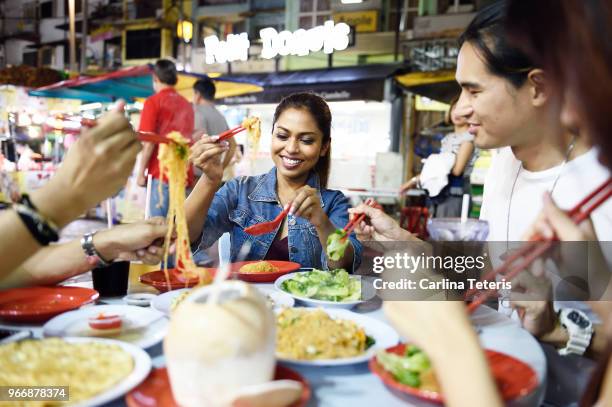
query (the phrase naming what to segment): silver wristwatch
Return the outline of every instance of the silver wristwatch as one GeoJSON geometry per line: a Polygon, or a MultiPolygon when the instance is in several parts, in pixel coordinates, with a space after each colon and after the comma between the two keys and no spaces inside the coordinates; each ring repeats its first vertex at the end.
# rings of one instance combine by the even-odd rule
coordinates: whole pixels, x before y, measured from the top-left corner
{"type": "Polygon", "coordinates": [[[559,350],[559,354],[563,355],[574,354],[582,356],[590,344],[593,333],[593,326],[588,316],[583,312],[576,309],[566,308],[559,311],[559,320],[562,326],[568,331],[569,339],[565,347],[559,350]]]}
{"type": "Polygon", "coordinates": [[[96,249],[93,243],[93,238],[96,232],[85,233],[81,239],[81,246],[87,257],[88,262],[97,267],[105,267],[111,264],[109,262],[105,261],[100,254],[96,249]]]}

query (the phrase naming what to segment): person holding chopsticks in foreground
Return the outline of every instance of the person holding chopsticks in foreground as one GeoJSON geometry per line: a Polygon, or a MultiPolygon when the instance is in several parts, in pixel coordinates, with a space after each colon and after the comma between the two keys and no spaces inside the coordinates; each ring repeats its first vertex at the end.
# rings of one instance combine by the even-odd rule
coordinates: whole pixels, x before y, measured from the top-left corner
{"type": "MultiPolygon", "coordinates": [[[[53,245],[58,239],[59,230],[87,210],[106,198],[115,194],[124,184],[132,171],[137,156],[141,146],[123,113],[123,102],[119,102],[117,108],[103,117],[95,128],[86,130],[68,152],[57,172],[46,185],[28,195],[24,194],[14,206],[0,212],[0,229],[3,233],[0,243],[0,288],[41,284],[53,284],[93,268],[98,264],[86,256],[79,241],[53,245]]],[[[93,246],[100,258],[105,261],[120,260],[139,260],[153,264],[159,262],[163,250],[154,244],[155,239],[164,238],[167,228],[163,219],[151,219],[150,221],[120,226],[92,235],[93,246]]]]}
{"type": "Polygon", "coordinates": [[[290,260],[307,267],[331,269],[341,268],[354,272],[360,265],[362,246],[352,233],[350,241],[343,258],[338,261],[329,260],[325,249],[328,236],[348,223],[348,199],[340,192],[326,188],[330,169],[331,113],[327,104],[322,98],[310,93],[297,93],[288,96],[281,101],[274,114],[271,153],[274,166],[267,174],[232,179],[219,189],[223,170],[220,158],[228,149],[228,145],[216,142],[216,136],[204,136],[192,146],[191,159],[204,173],[186,202],[186,212],[191,242],[207,249],[226,231],[231,234],[231,260],[290,260]],[[248,235],[244,229],[255,224],[272,220],[284,209],[289,209],[289,214],[275,231],[257,236],[248,235]],[[247,241],[248,251],[239,259],[239,253],[247,241]]]}

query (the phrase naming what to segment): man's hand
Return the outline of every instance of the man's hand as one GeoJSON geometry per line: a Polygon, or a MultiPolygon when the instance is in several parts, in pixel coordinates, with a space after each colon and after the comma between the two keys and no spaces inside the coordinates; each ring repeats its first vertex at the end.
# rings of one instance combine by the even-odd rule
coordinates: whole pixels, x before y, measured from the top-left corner
{"type": "Polygon", "coordinates": [[[163,254],[163,241],[168,230],[165,219],[158,217],[136,223],[117,226],[111,229],[101,231],[94,236],[94,245],[102,257],[108,261],[118,259],[128,261],[141,261],[148,264],[157,264],[162,260],[163,254]]]}
{"type": "Polygon", "coordinates": [[[140,173],[137,178],[137,182],[138,186],[142,187],[146,187],[147,183],[147,179],[144,174],[145,173],[140,173]]]}

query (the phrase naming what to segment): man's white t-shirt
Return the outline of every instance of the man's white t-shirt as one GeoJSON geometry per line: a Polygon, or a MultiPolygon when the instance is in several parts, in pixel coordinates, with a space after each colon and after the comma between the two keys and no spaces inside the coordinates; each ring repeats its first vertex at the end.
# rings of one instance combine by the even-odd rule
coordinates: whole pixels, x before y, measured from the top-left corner
{"type": "MultiPolygon", "coordinates": [[[[480,219],[489,221],[489,241],[520,241],[531,225],[535,222],[543,207],[543,193],[550,191],[558,176],[557,183],[551,197],[561,209],[567,210],[572,208],[591,192],[609,178],[610,173],[597,159],[598,151],[594,148],[566,163],[543,171],[533,172],[520,168],[520,161],[516,159],[510,147],[500,149],[493,158],[485,180],[480,219]],[[512,193],[512,186],[516,179],[516,184],[512,193]]],[[[607,201],[593,212],[591,218],[599,241],[612,241],[612,200],[607,201]]],[[[608,262],[612,264],[612,259],[608,258],[608,262]]]]}

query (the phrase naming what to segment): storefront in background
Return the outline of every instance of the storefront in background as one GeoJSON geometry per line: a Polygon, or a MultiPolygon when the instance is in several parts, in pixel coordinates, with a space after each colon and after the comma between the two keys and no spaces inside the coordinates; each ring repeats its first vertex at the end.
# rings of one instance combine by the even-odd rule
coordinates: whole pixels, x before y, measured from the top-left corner
{"type": "MultiPolygon", "coordinates": [[[[219,77],[218,81],[228,80],[260,86],[264,91],[219,99],[217,103],[232,126],[238,124],[247,114],[262,118],[262,135],[259,152],[251,170],[254,174],[265,172],[273,165],[269,154],[274,110],[283,97],[296,92],[312,92],[324,97],[329,104],[332,114],[332,169],[329,183],[331,188],[344,189],[397,189],[401,183],[402,159],[398,151],[398,141],[401,131],[401,114],[395,113],[402,94],[395,85],[393,77],[404,68],[398,64],[300,71],[265,74],[226,75],[219,77]]],[[[238,144],[247,144],[246,135],[237,135],[238,144]]]]}

